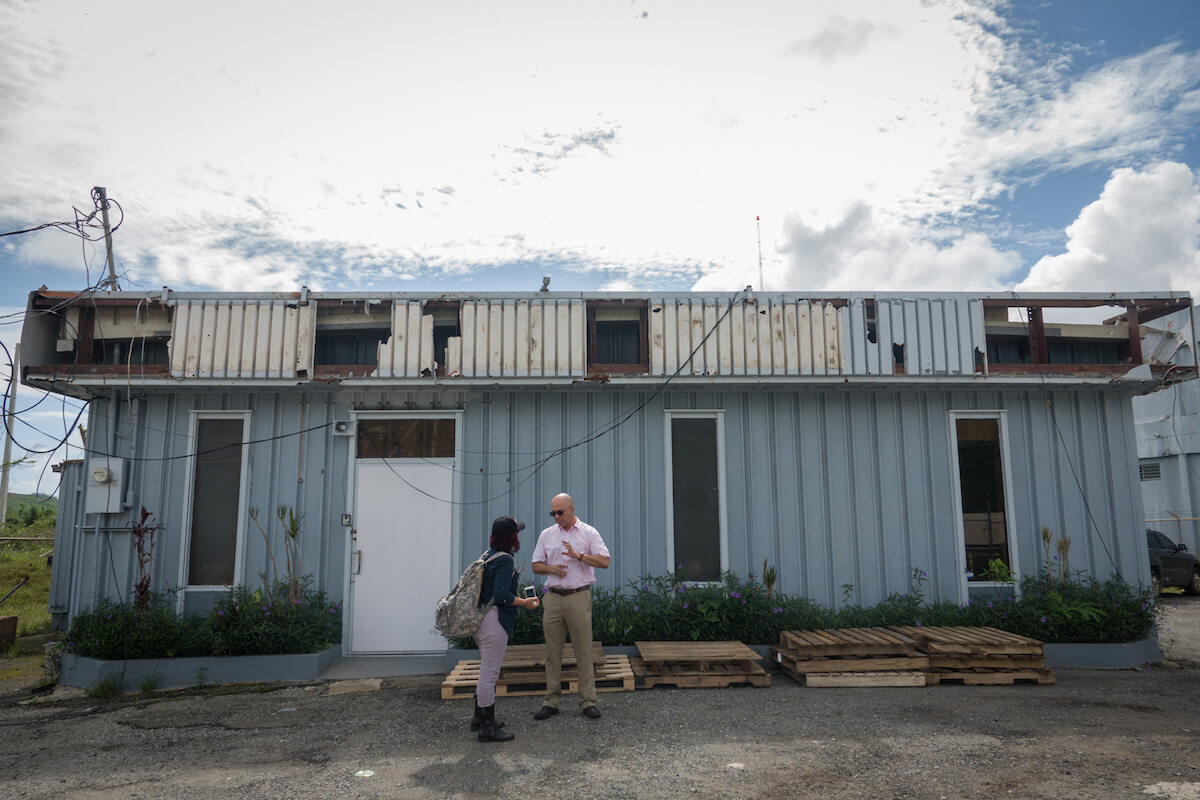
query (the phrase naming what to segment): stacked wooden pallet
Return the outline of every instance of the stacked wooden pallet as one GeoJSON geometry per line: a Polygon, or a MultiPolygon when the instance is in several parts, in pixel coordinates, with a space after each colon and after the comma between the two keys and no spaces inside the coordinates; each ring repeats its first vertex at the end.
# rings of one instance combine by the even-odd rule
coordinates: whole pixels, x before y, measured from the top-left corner
{"type": "Polygon", "coordinates": [[[943,683],[960,683],[964,685],[1006,685],[1018,682],[1032,682],[1042,685],[1055,683],[1054,673],[1045,668],[1043,642],[990,627],[894,627],[891,631],[917,640],[920,651],[928,654],[930,664],[926,676],[926,685],[939,685],[943,683]]]}
{"type": "Polygon", "coordinates": [[[788,631],[781,633],[779,644],[771,647],[771,656],[783,670],[807,687],[827,687],[925,686],[925,672],[931,663],[929,657],[919,652],[917,641],[893,629],[859,628],[834,630],[788,631]]]}
{"type": "Polygon", "coordinates": [[[635,642],[640,655],[630,660],[635,675],[637,688],[652,688],[656,686],[671,686],[679,688],[721,688],[739,685],[758,687],[770,687],[770,674],[762,667],[759,654],[741,642],[731,641],[677,641],[673,642],[635,642]]]}
{"type": "MultiPolygon", "coordinates": [[[[546,693],[545,672],[546,653],[544,645],[520,645],[507,648],[496,687],[496,694],[500,697],[542,695],[546,693]]],[[[635,690],[634,677],[628,656],[606,656],[600,644],[594,642],[591,653],[598,692],[629,692],[635,690]]],[[[474,695],[479,680],[480,660],[461,660],[441,684],[442,699],[470,698],[474,695]]],[[[577,665],[573,645],[564,646],[561,685],[563,694],[577,694],[579,686],[577,665]]]]}

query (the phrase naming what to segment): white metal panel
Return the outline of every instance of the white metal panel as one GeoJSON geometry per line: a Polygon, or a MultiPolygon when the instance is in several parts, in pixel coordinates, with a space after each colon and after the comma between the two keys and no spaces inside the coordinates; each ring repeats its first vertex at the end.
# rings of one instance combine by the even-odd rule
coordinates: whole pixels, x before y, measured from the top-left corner
{"type": "Polygon", "coordinates": [[[473,377],[475,373],[475,349],[476,335],[475,331],[476,319],[476,304],[472,302],[463,302],[460,310],[461,318],[461,375],[465,377],[473,377]]]}
{"type": "Polygon", "coordinates": [[[894,362],[892,350],[894,339],[892,329],[892,305],[889,301],[876,301],[877,328],[875,348],[875,360],[878,374],[889,375],[894,374],[894,362]]]}
{"type": "Polygon", "coordinates": [[[570,301],[570,327],[571,343],[569,369],[570,374],[581,376],[586,372],[586,309],[582,301],[570,301]]]}
{"type": "Polygon", "coordinates": [[[730,343],[731,373],[737,375],[746,375],[746,340],[745,317],[745,301],[734,304],[730,312],[730,343]]]}
{"type": "Polygon", "coordinates": [[[242,338],[240,345],[239,376],[247,378],[255,377],[256,371],[256,364],[255,357],[259,327],[259,310],[256,303],[245,303],[242,308],[242,338]]]}
{"type": "Polygon", "coordinates": [[[515,312],[516,324],[514,341],[516,349],[514,368],[517,376],[521,377],[530,375],[530,355],[532,341],[530,331],[530,303],[526,300],[520,300],[516,303],[515,312]]]}
{"type": "Polygon", "coordinates": [[[449,337],[447,340],[447,352],[446,375],[449,377],[456,377],[461,376],[463,359],[462,356],[462,346],[463,340],[461,336],[459,337],[449,337]]]}
{"type": "Polygon", "coordinates": [[[825,363],[829,374],[844,374],[847,370],[843,358],[843,353],[841,343],[841,331],[848,316],[846,307],[837,308],[830,304],[824,304],[824,343],[825,363]]]}
{"type": "Polygon", "coordinates": [[[698,299],[691,304],[689,324],[690,328],[689,334],[691,343],[688,354],[696,353],[692,357],[691,374],[696,375],[703,375],[707,373],[706,352],[707,343],[704,339],[705,334],[704,317],[704,301],[698,299]]]}
{"type": "Polygon", "coordinates": [[[803,330],[808,326],[808,304],[803,302],[797,303],[789,302],[784,306],[783,313],[784,337],[784,367],[786,373],[792,375],[811,370],[811,348],[807,346],[808,342],[803,330]]]}
{"type": "Polygon", "coordinates": [[[422,314],[420,325],[420,340],[418,374],[423,375],[433,375],[435,368],[435,360],[433,350],[433,325],[434,319],[432,314],[422,314]]]}
{"type": "MultiPolygon", "coordinates": [[[[231,322],[231,304],[226,302],[219,302],[216,308],[216,316],[213,346],[213,356],[211,366],[211,375],[223,377],[228,375],[228,356],[231,322]]],[[[233,373],[236,374],[236,367],[233,373]]]]}
{"type": "Polygon", "coordinates": [[[202,325],[200,333],[200,351],[196,363],[196,377],[212,377],[212,369],[214,342],[216,333],[217,307],[219,303],[205,303],[202,308],[202,325]]]}
{"type": "Polygon", "coordinates": [[[406,347],[404,354],[405,360],[402,374],[406,377],[419,377],[422,366],[420,362],[422,321],[422,310],[419,303],[408,303],[408,309],[406,347]]]}
{"type": "Polygon", "coordinates": [[[488,304],[488,334],[487,345],[488,357],[486,374],[490,376],[504,376],[503,365],[503,310],[502,301],[493,301],[488,304]]]}
{"type": "Polygon", "coordinates": [[[476,324],[474,334],[476,338],[475,349],[475,358],[474,375],[479,376],[485,376],[489,375],[488,367],[490,354],[489,350],[492,331],[492,322],[489,305],[486,301],[476,302],[476,324]]]}
{"type": "Polygon", "coordinates": [[[516,307],[514,301],[504,301],[501,305],[501,360],[499,366],[502,375],[512,377],[516,371],[517,344],[516,339],[516,307]]]}
{"type": "Polygon", "coordinates": [[[708,337],[704,345],[704,374],[711,376],[723,374],[729,374],[727,368],[723,368],[719,348],[721,332],[717,330],[718,309],[716,305],[706,301],[702,308],[701,335],[708,337]]]}
{"type": "Polygon", "coordinates": [[[299,320],[299,307],[285,305],[283,309],[284,321],[284,330],[282,342],[280,362],[280,377],[296,374],[295,366],[297,358],[296,347],[298,334],[300,329],[299,320]]]}

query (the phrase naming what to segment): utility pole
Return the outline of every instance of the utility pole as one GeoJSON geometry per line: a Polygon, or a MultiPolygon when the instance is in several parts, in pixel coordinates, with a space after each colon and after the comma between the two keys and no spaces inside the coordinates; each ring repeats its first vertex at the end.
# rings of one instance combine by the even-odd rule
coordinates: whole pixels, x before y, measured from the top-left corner
{"type": "Polygon", "coordinates": [[[108,285],[110,292],[118,289],[117,279],[115,271],[110,224],[108,212],[108,204],[105,187],[94,187],[93,191],[101,211],[103,228],[104,228],[108,270],[109,274],[108,285]]]}
{"type": "Polygon", "coordinates": [[[3,451],[3,459],[0,463],[0,507],[0,528],[6,524],[10,464],[11,458],[12,434],[12,423],[14,415],[19,372],[20,344],[14,344],[12,371],[8,393],[8,398],[5,408],[4,421],[5,441],[3,451]]]}

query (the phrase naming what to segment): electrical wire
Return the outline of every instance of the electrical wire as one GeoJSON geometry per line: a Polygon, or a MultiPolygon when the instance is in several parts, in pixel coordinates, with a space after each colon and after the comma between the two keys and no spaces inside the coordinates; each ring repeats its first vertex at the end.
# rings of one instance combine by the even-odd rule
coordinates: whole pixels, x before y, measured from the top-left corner
{"type": "MultiPolygon", "coordinates": [[[[432,499],[452,505],[479,505],[494,502],[510,495],[534,477],[553,459],[574,449],[596,440],[623,425],[649,404],[657,395],[666,390],[672,381],[681,374],[712,335],[719,329],[721,324],[732,310],[739,297],[747,290],[741,290],[734,295],[721,316],[674,372],[640,403],[620,418],[614,417],[610,424],[594,430],[587,436],[571,444],[553,450],[544,458],[533,464],[531,473],[504,492],[494,497],[477,501],[459,501],[438,497],[417,487],[400,475],[386,458],[382,461],[396,477],[416,492],[432,499]]],[[[502,475],[506,473],[493,473],[493,475],[502,475]]]]}

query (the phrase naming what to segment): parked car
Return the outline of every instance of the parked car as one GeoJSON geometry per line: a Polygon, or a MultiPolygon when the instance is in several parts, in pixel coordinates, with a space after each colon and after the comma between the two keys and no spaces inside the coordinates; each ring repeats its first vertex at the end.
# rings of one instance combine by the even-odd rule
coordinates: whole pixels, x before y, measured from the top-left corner
{"type": "Polygon", "coordinates": [[[1188,595],[1200,595],[1200,559],[1188,551],[1186,545],[1175,543],[1159,531],[1146,529],[1148,543],[1151,577],[1156,589],[1160,589],[1165,586],[1181,586],[1188,595]]]}

